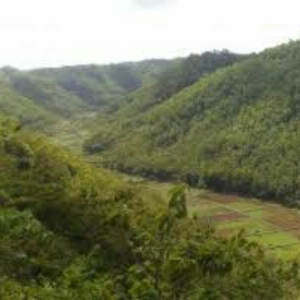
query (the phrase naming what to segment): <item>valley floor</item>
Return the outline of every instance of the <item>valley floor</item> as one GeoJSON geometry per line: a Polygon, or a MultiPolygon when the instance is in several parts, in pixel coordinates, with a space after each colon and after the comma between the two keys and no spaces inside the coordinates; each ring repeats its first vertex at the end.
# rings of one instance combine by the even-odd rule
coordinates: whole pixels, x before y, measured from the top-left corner
{"type": "MultiPolygon", "coordinates": [[[[206,190],[190,189],[188,192],[188,205],[190,216],[196,215],[202,218],[206,222],[213,224],[219,234],[223,236],[229,236],[237,233],[243,229],[245,236],[252,240],[260,243],[268,250],[281,257],[286,259],[295,258],[300,255],[300,211],[296,209],[286,208],[281,205],[250,198],[245,198],[235,195],[221,194],[206,190]]],[[[167,194],[174,184],[151,181],[145,179],[123,175],[124,178],[141,186],[146,189],[161,193],[161,195],[167,199],[167,194]]]]}

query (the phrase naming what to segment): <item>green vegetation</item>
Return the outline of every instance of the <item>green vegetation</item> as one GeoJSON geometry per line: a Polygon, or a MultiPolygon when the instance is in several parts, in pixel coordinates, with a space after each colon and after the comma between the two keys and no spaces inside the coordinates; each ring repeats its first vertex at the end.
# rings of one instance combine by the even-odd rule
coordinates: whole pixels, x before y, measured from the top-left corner
{"type": "Polygon", "coordinates": [[[156,76],[155,80],[143,84],[142,88],[127,96],[125,103],[119,103],[120,113],[121,116],[131,117],[138,113],[140,114],[148,110],[152,107],[162,102],[179,92],[183,89],[195,83],[199,78],[204,77],[220,68],[234,64],[245,59],[250,56],[242,55],[238,55],[225,50],[222,51],[206,52],[200,55],[193,54],[186,58],[176,60],[162,72],[156,76]]]}
{"type": "Polygon", "coordinates": [[[267,255],[261,247],[239,235],[228,238],[219,237],[210,226],[197,217],[191,218],[187,216],[185,187],[174,187],[169,194],[169,206],[165,205],[164,199],[154,192],[150,193],[135,185],[127,183],[107,171],[92,168],[70,153],[49,142],[45,137],[22,130],[17,122],[3,121],[0,126],[0,241],[0,296],[2,300],[15,299],[108,299],[291,299],[297,298],[299,282],[298,266],[297,262],[284,262],[267,255]]]}
{"type": "Polygon", "coordinates": [[[84,122],[84,116],[90,116],[96,112],[109,113],[116,108],[126,95],[139,88],[144,84],[150,83],[161,73],[170,66],[176,63],[179,60],[147,60],[142,62],[100,66],[94,65],[78,66],[53,69],[43,69],[28,71],[21,71],[8,66],[0,70],[0,117],[5,116],[21,122],[24,126],[53,135],[64,135],[61,124],[67,124],[71,122],[79,124],[79,128],[73,128],[71,135],[79,136],[80,140],[84,138],[76,133],[81,128],[86,133],[85,138],[94,131],[89,130],[94,127],[91,121],[84,122]]]}
{"type": "MultiPolygon", "coordinates": [[[[140,113],[133,109],[131,103],[123,107],[114,115],[99,122],[99,132],[86,142],[85,149],[91,153],[100,152],[99,161],[107,166],[135,174],[161,179],[180,178],[195,186],[203,184],[218,191],[235,192],[252,195],[259,198],[276,199],[290,205],[299,205],[300,183],[298,154],[300,146],[299,105],[299,86],[300,74],[297,66],[300,61],[300,42],[292,42],[276,48],[267,50],[259,54],[205,76],[191,86],[140,113]],[[131,109],[134,114],[128,114],[131,109]]],[[[140,107],[150,99],[142,96],[139,100],[140,107]]],[[[139,91],[140,96],[149,91],[148,87],[139,91]]]]}
{"type": "Polygon", "coordinates": [[[91,108],[101,108],[101,110],[110,109],[114,108],[124,96],[135,90],[140,88],[145,82],[151,82],[153,77],[161,73],[165,68],[173,63],[173,61],[157,60],[150,60],[134,63],[128,63],[99,66],[94,65],[67,67],[52,69],[47,69],[35,70],[25,74],[32,76],[41,77],[46,80],[51,80],[57,84],[59,88],[64,90],[71,98],[76,98],[91,108]]]}
{"type": "Polygon", "coordinates": [[[50,123],[64,122],[68,119],[81,118],[82,114],[87,114],[96,110],[108,115],[133,97],[139,94],[139,90],[143,91],[142,87],[150,87],[152,91],[161,90],[161,93],[174,93],[178,90],[195,82],[197,78],[218,68],[235,62],[243,58],[240,56],[225,51],[218,53],[206,53],[201,56],[194,55],[185,59],[163,60],[148,60],[139,62],[105,65],[101,66],[91,65],[22,71],[9,67],[2,68],[0,73],[1,79],[1,92],[5,98],[1,102],[2,113],[20,120],[25,125],[31,124],[41,130],[50,132],[54,130],[50,123]],[[170,82],[174,81],[175,85],[164,84],[163,80],[170,82]],[[163,83],[158,87],[158,82],[163,83]]]}
{"type": "MultiPolygon", "coordinates": [[[[266,251],[284,259],[298,258],[300,253],[300,217],[298,209],[286,208],[281,205],[267,202],[251,198],[245,198],[231,194],[220,194],[205,190],[196,189],[190,188],[187,194],[187,203],[189,215],[199,217],[204,221],[214,226],[217,234],[224,237],[229,237],[239,233],[242,229],[245,237],[262,245],[266,251]]],[[[167,203],[168,199],[168,191],[175,185],[171,183],[163,183],[125,175],[124,176],[128,181],[133,182],[145,191],[158,193],[167,203]]]]}
{"type": "Polygon", "coordinates": [[[45,130],[53,123],[59,120],[58,116],[47,111],[43,108],[33,102],[29,99],[17,93],[8,85],[4,77],[0,73],[0,121],[2,116],[8,116],[13,119],[21,121],[25,125],[32,128],[38,128],[41,130],[45,130]]]}
{"type": "Polygon", "coordinates": [[[110,112],[116,108],[125,96],[138,89],[144,84],[152,83],[153,79],[170,66],[176,63],[179,60],[147,60],[141,62],[99,66],[95,65],[78,66],[53,69],[44,69],[28,71],[22,71],[9,67],[2,68],[0,72],[0,113],[20,121],[24,125],[50,133],[54,133],[58,122],[68,122],[68,120],[81,118],[81,114],[88,114],[92,111],[110,112]],[[51,128],[54,123],[55,128],[51,128]]]}
{"type": "Polygon", "coordinates": [[[13,90],[26,98],[31,99],[34,104],[62,117],[70,117],[70,116],[85,110],[89,107],[79,98],[66,91],[59,86],[52,80],[48,78],[33,74],[25,72],[21,72],[17,70],[9,68],[2,69],[5,75],[6,80],[13,90]]]}
{"type": "Polygon", "coordinates": [[[299,134],[299,90],[300,74],[297,69],[300,58],[300,42],[293,42],[257,55],[242,56],[223,51],[206,53],[169,61],[158,60],[102,66],[95,65],[26,71],[4,68],[0,75],[0,299],[59,300],[110,300],[287,299],[298,299],[300,291],[299,256],[299,212],[272,204],[264,205],[255,199],[247,200],[231,195],[222,195],[202,190],[191,190],[183,184],[161,184],[150,182],[129,182],[111,171],[93,167],[91,163],[152,178],[177,180],[198,187],[210,187],[220,191],[230,191],[280,200],[289,205],[299,205],[300,185],[298,154],[300,145],[299,134]],[[92,155],[78,156],[83,143],[84,154],[92,155]],[[51,133],[51,139],[44,136],[41,132],[51,133]],[[69,148],[72,152],[61,147],[58,143],[69,148]]]}

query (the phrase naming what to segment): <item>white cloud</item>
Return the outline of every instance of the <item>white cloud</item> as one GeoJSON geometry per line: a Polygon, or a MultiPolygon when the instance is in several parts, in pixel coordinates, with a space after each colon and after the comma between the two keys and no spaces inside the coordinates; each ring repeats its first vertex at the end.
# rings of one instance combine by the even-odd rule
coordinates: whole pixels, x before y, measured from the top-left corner
{"type": "Polygon", "coordinates": [[[29,68],[70,64],[95,63],[104,63],[116,61],[133,60],[156,57],[173,57],[213,49],[228,48],[233,51],[242,52],[259,51],[266,47],[270,47],[300,36],[300,21],[298,14],[300,7],[300,3],[295,0],[276,1],[256,0],[249,1],[231,0],[213,0],[207,1],[193,0],[63,0],[0,0],[0,65],[11,65],[21,68],[29,68]]]}
{"type": "Polygon", "coordinates": [[[175,2],[177,0],[132,0],[135,4],[144,8],[154,8],[163,6],[171,4],[175,2]]]}

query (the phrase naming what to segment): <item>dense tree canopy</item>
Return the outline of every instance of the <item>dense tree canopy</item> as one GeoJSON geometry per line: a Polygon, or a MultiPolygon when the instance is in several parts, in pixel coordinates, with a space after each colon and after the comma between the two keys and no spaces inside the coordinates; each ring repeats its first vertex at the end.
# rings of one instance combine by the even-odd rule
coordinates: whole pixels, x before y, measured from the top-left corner
{"type": "Polygon", "coordinates": [[[179,186],[170,191],[170,200],[168,208],[157,196],[125,183],[119,178],[103,170],[94,169],[69,153],[50,143],[43,136],[23,131],[17,123],[4,121],[0,125],[0,264],[0,296],[2,300],[15,299],[108,299],[242,299],[296,299],[299,282],[297,262],[283,262],[267,256],[259,246],[246,240],[242,234],[229,239],[218,237],[212,227],[197,218],[188,218],[185,200],[185,186],[179,186]]]}
{"type": "MultiPolygon", "coordinates": [[[[299,86],[300,74],[298,70],[300,42],[291,43],[269,50],[228,67],[220,69],[213,73],[202,78],[196,83],[142,113],[129,114],[133,104],[125,105],[116,115],[99,122],[99,133],[86,142],[86,149],[95,144],[105,144],[106,148],[100,151],[102,160],[107,165],[132,172],[159,178],[172,177],[193,178],[192,183],[205,182],[208,186],[221,191],[231,191],[254,195],[259,197],[277,199],[289,204],[298,205],[300,192],[299,153],[299,86]]],[[[147,103],[147,98],[140,97],[140,104],[147,103]]],[[[146,86],[144,93],[149,91],[146,86]]],[[[174,78],[174,85],[178,86],[174,78]]]]}
{"type": "Polygon", "coordinates": [[[300,185],[299,161],[300,135],[299,116],[300,42],[293,42],[256,55],[242,56],[225,51],[205,53],[171,61],[158,60],[102,66],[81,66],[23,72],[10,68],[2,69],[0,76],[0,299],[58,300],[125,300],[274,299],[298,299],[300,290],[299,265],[297,261],[280,260],[257,244],[248,240],[243,232],[229,237],[220,236],[210,223],[195,215],[190,215],[186,204],[187,186],[179,185],[170,190],[168,204],[159,193],[151,192],[137,184],[125,182],[115,173],[92,166],[79,157],[56,144],[53,139],[43,136],[41,132],[49,132],[57,137],[65,126],[73,126],[72,131],[83,130],[82,137],[91,135],[84,144],[84,154],[94,154],[93,161],[100,165],[163,180],[172,179],[200,187],[207,186],[222,191],[232,191],[281,200],[288,204],[299,205],[300,185]],[[84,115],[95,115],[95,111],[100,111],[96,121],[92,118],[85,122],[84,115]]]}

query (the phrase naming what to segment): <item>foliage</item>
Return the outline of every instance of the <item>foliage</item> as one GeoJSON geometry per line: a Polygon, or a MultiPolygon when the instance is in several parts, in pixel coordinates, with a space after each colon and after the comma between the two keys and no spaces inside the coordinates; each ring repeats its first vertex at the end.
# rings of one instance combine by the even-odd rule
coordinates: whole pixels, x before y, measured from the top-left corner
{"type": "Polygon", "coordinates": [[[178,186],[170,191],[170,200],[167,208],[160,198],[139,188],[125,183],[107,171],[97,170],[82,162],[79,158],[51,143],[43,136],[22,130],[14,123],[1,124],[0,137],[0,196],[8,200],[0,203],[0,298],[4,300],[13,299],[68,299],[105,299],[109,300],[124,299],[248,299],[293,299],[297,297],[299,282],[298,266],[296,262],[284,262],[268,257],[258,245],[249,242],[241,235],[228,239],[219,238],[210,226],[203,224],[200,219],[187,217],[185,186],[178,186]],[[22,156],[29,156],[33,163],[26,168],[19,168],[18,161],[22,156]]]}
{"type": "Polygon", "coordinates": [[[300,287],[298,261],[282,261],[272,256],[257,244],[249,241],[242,232],[230,238],[223,238],[217,235],[211,226],[198,217],[189,217],[186,205],[186,189],[184,185],[175,186],[170,192],[168,206],[159,196],[132,184],[126,183],[111,172],[95,168],[40,134],[29,131],[28,127],[46,129],[52,121],[61,120],[95,108],[108,108],[108,112],[99,122],[100,132],[86,143],[86,151],[101,151],[101,159],[107,166],[146,176],[164,179],[172,178],[197,186],[207,185],[220,190],[229,190],[282,199],[287,203],[295,204],[300,193],[297,155],[299,147],[298,63],[300,42],[296,42],[249,57],[242,57],[226,52],[209,53],[169,62],[157,60],[117,65],[69,67],[22,72],[12,69],[3,69],[0,80],[0,241],[0,298],[4,300],[13,299],[113,300],[168,299],[298,299],[300,287]],[[15,120],[21,119],[21,123],[5,120],[4,114],[15,120]]]}
{"type": "Polygon", "coordinates": [[[67,67],[26,71],[22,71],[9,67],[2,68],[0,71],[0,119],[2,114],[6,116],[20,121],[23,125],[48,133],[52,134],[56,132],[55,124],[71,119],[80,118],[82,114],[92,112],[96,109],[106,113],[115,110],[124,97],[148,82],[152,82],[154,77],[161,73],[169,66],[173,64],[172,60],[147,60],[142,62],[105,65],[91,65],[67,67]]]}
{"type": "MultiPolygon", "coordinates": [[[[99,123],[99,132],[86,142],[86,146],[97,144],[105,144],[106,148],[100,152],[104,165],[136,174],[140,174],[158,178],[180,178],[193,185],[203,184],[218,191],[235,192],[263,198],[277,199],[289,205],[299,205],[300,183],[298,154],[299,150],[299,86],[300,74],[298,70],[300,42],[291,42],[276,48],[267,50],[259,54],[205,76],[191,86],[143,112],[134,111],[133,102],[120,108],[119,112],[99,123]],[[133,114],[128,113],[133,109],[133,114]]],[[[140,107],[147,105],[149,98],[140,92],[138,102],[140,107]]],[[[145,94],[149,93],[149,89],[144,89],[145,94]]]]}
{"type": "Polygon", "coordinates": [[[9,117],[12,119],[17,120],[21,122],[25,125],[32,128],[38,128],[42,131],[46,131],[46,129],[54,122],[56,122],[60,119],[56,115],[46,111],[46,110],[38,105],[34,104],[31,100],[19,94],[7,84],[5,77],[0,74],[0,122],[3,116],[9,117]]]}
{"type": "MultiPolygon", "coordinates": [[[[101,110],[110,109],[114,107],[123,97],[134,90],[139,89],[143,83],[151,79],[152,74],[160,73],[167,65],[172,63],[171,61],[155,60],[149,60],[136,63],[129,63],[106,65],[102,66],[92,65],[68,67],[53,69],[47,69],[35,70],[29,73],[26,73],[26,77],[33,77],[31,78],[41,77],[45,80],[51,81],[56,85],[56,89],[62,89],[66,95],[66,99],[72,100],[73,98],[80,99],[81,103],[90,109],[97,108],[101,108],[101,110]]],[[[39,87],[41,86],[40,82],[37,82],[39,87]]],[[[61,99],[58,104],[62,104],[61,99]]],[[[77,108],[77,113],[81,112],[77,108]]]]}

